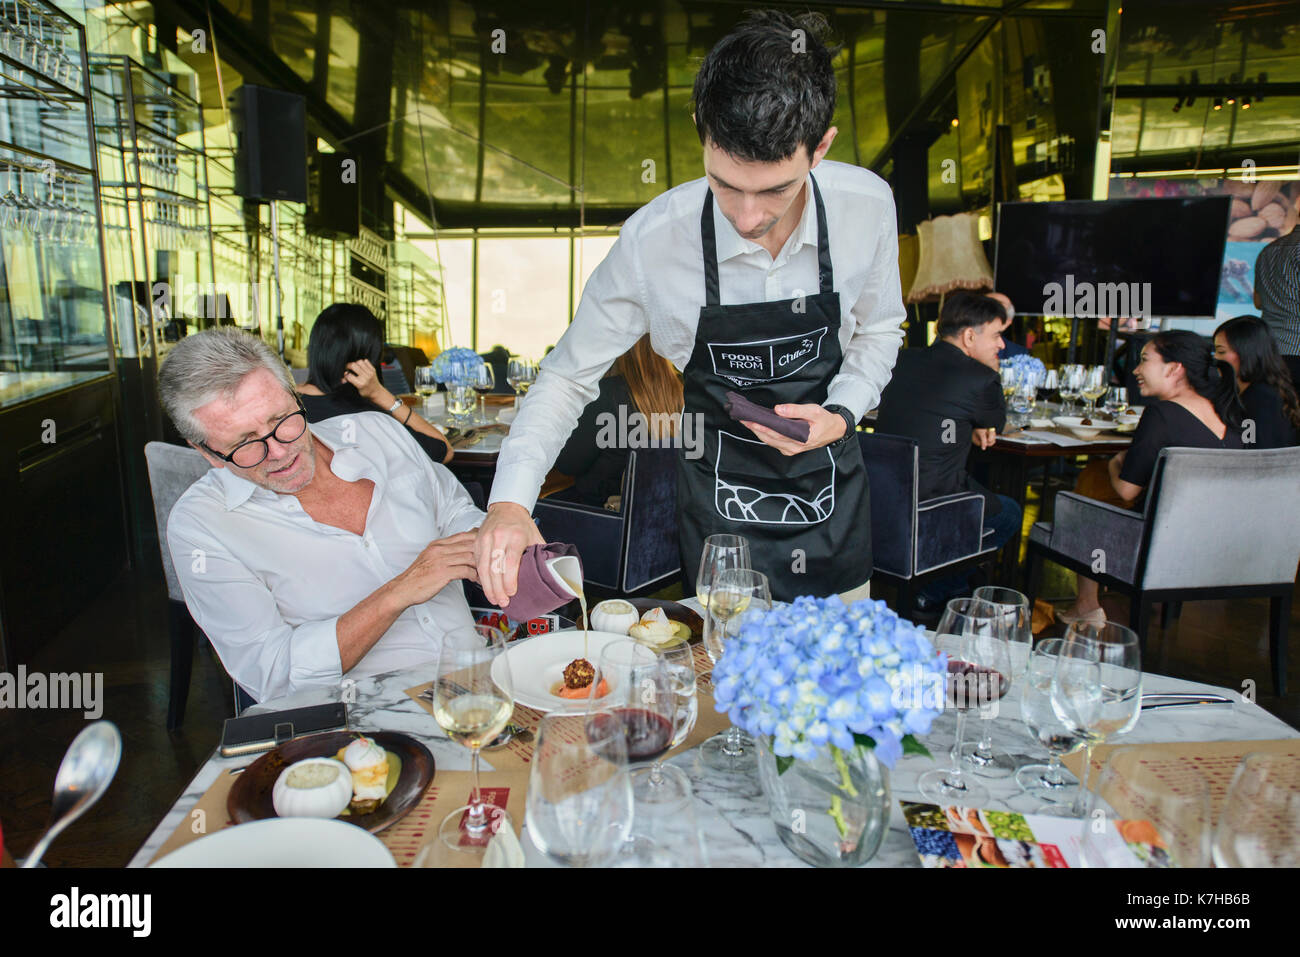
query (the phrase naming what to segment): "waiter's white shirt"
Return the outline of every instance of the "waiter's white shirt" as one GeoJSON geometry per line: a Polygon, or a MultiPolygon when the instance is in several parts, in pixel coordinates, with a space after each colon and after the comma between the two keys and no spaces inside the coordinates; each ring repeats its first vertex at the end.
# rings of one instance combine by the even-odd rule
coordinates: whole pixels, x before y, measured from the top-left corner
{"type": "MultiPolygon", "coordinates": [[[[295,496],[270,492],[224,468],[211,470],[180,496],[170,515],[166,537],[188,607],[233,678],[261,702],[312,687],[338,685],[343,676],[336,632],[338,618],[408,567],[431,541],[477,527],[485,517],[450,471],[434,463],[394,419],[377,411],[337,417],[311,425],[312,433],[334,452],[330,471],[347,482],[367,478],[375,483],[363,535],[316,522],[303,509],[295,496]]],[[[347,675],[358,678],[436,661],[442,635],[450,628],[474,624],[460,581],[452,581],[427,602],[409,607],[347,675]]]]}
{"type": "MultiPolygon", "coordinates": [[[[501,451],[490,501],[516,502],[531,510],[543,481],[584,408],[598,393],[598,382],[613,361],[648,331],[654,350],[684,370],[693,352],[700,308],[705,304],[703,256],[700,222],[708,182],[703,177],[665,192],[627,219],[613,248],[589,278],[572,324],[541,365],[537,381],[529,391],[501,451]]],[[[842,313],[839,340],[843,358],[839,373],[831,381],[825,405],[840,404],[859,417],[876,405],[897,357],[906,312],[901,298],[894,199],[888,185],[873,172],[851,165],[824,160],[813,170],[825,205],[834,279],[842,313]]],[[[775,259],[759,244],[741,237],[713,203],[721,305],[790,299],[818,293],[817,212],[809,182],[801,220],[775,259]]]]}

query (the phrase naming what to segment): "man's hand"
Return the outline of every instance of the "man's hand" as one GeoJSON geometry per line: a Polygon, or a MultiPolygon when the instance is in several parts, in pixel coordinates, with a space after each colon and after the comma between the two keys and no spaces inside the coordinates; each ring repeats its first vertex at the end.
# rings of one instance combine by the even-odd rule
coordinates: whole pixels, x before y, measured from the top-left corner
{"type": "Polygon", "coordinates": [[[395,397],[382,385],[375,368],[368,359],[360,359],[347,364],[343,377],[343,384],[352,384],[361,396],[376,405],[383,407],[385,411],[393,404],[395,397]]]}
{"type": "Polygon", "coordinates": [[[981,449],[987,449],[993,446],[997,439],[997,434],[996,429],[990,428],[976,428],[972,430],[972,444],[981,449]]]}
{"type": "Polygon", "coordinates": [[[782,404],[774,407],[773,412],[785,418],[807,421],[810,425],[810,433],[807,442],[800,443],[755,422],[742,421],[760,440],[788,456],[822,447],[843,437],[846,430],[845,418],[816,404],[782,404]]]}
{"type": "Polygon", "coordinates": [[[393,580],[396,595],[406,607],[427,601],[453,580],[462,579],[479,580],[473,558],[478,531],[469,531],[431,542],[408,568],[393,580]]]}
{"type": "Polygon", "coordinates": [[[523,551],[527,546],[546,543],[526,509],[517,503],[497,502],[489,506],[487,517],[479,529],[474,551],[474,557],[478,573],[478,580],[488,600],[494,605],[504,608],[517,591],[518,570],[523,551]]]}

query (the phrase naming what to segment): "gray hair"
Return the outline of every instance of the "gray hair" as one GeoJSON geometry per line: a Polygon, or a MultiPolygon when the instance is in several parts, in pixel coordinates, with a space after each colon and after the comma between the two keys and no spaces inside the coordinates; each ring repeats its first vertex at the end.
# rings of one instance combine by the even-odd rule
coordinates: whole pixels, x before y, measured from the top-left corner
{"type": "Polygon", "coordinates": [[[159,391],[161,404],[183,437],[197,445],[206,441],[206,433],[193,414],[196,409],[218,398],[230,398],[247,375],[261,368],[268,369],[292,395],[297,390],[292,375],[283,362],[263,340],[236,327],[223,326],[203,331],[183,338],[166,356],[159,372],[159,391]]]}

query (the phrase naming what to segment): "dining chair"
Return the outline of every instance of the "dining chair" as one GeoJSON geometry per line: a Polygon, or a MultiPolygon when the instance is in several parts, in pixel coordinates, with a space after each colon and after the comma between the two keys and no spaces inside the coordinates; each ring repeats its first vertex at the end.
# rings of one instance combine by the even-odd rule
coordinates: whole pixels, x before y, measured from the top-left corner
{"type": "Polygon", "coordinates": [[[976,492],[962,492],[921,500],[919,496],[919,445],[914,439],[877,432],[858,432],[869,483],[873,565],[871,580],[892,584],[897,590],[896,611],[905,618],[912,613],[913,598],[921,585],[990,562],[998,549],[983,546],[984,497],[976,492]]]}
{"type": "Polygon", "coordinates": [[[680,575],[680,565],[676,516],[676,450],[672,448],[649,448],[630,451],[624,473],[619,512],[566,499],[564,491],[537,501],[533,517],[544,538],[576,545],[582,561],[585,582],[626,595],[647,591],[680,575]]]}
{"type": "MultiPolygon", "coordinates": [[[[172,508],[184,492],[211,468],[201,454],[192,448],[155,441],[146,444],[145,452],[156,520],[160,553],[167,587],[170,643],[170,664],[169,697],[166,728],[170,731],[178,728],[183,722],[192,672],[194,646],[201,633],[189,612],[167,543],[167,522],[172,508]]],[[[256,700],[232,679],[236,715],[256,700]]]]}
{"type": "Polygon", "coordinates": [[[1048,560],[1131,596],[1130,622],[1144,648],[1153,604],[1217,598],[1267,597],[1270,601],[1269,634],[1271,672],[1276,694],[1285,695],[1288,624],[1300,553],[1300,448],[1243,451],[1168,447],[1161,451],[1142,511],[1123,509],[1066,491],[1057,494],[1053,521],[1035,523],[1029,535],[1028,595],[1032,603],[1040,584],[1042,563],[1048,560]]]}

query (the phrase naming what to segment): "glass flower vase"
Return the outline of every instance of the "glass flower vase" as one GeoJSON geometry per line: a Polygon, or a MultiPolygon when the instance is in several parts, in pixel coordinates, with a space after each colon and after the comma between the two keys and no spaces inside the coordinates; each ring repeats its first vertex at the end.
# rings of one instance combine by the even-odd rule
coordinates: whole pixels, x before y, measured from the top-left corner
{"type": "Polygon", "coordinates": [[[869,749],[841,750],[827,743],[812,761],[793,760],[778,774],[778,762],[788,762],[773,755],[770,737],[758,736],[758,767],[763,789],[768,799],[771,817],[780,840],[798,857],[811,865],[822,867],[856,867],[871,859],[877,852],[889,827],[890,803],[888,771],[869,749]]]}

